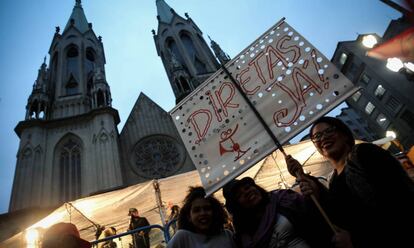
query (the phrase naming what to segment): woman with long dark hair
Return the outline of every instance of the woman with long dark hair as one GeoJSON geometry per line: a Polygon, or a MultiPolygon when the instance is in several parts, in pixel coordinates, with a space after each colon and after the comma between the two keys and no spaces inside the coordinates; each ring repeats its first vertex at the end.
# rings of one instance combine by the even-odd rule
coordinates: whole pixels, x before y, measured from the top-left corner
{"type": "Polygon", "coordinates": [[[320,184],[315,178],[309,175],[305,175],[299,162],[290,156],[285,159],[290,173],[295,176],[300,175],[300,188],[304,195],[314,194],[320,201],[334,224],[338,226],[338,232],[333,241],[338,245],[353,247],[413,247],[412,232],[405,228],[414,224],[414,184],[403,169],[400,163],[387,151],[373,144],[365,143],[356,145],[351,130],[339,119],[331,117],[322,117],[313,124],[310,130],[310,137],[319,153],[329,160],[333,167],[333,174],[329,181],[329,189],[320,184]]]}
{"type": "Polygon", "coordinates": [[[332,234],[320,215],[309,200],[305,199],[302,195],[294,191],[282,189],[268,192],[256,184],[252,178],[246,177],[240,180],[234,180],[225,185],[223,189],[223,194],[226,200],[226,207],[232,215],[235,232],[235,240],[238,247],[247,248],[305,248],[314,247],[321,248],[330,246],[330,238],[332,234]]]}
{"type": "Polygon", "coordinates": [[[190,187],[189,192],[185,199],[178,217],[178,230],[171,240],[169,242],[167,246],[169,248],[183,247],[206,248],[213,248],[218,247],[227,248],[231,248],[235,247],[233,241],[231,231],[223,229],[226,222],[224,208],[219,201],[213,196],[204,197],[206,196],[205,190],[201,187],[190,187]]]}

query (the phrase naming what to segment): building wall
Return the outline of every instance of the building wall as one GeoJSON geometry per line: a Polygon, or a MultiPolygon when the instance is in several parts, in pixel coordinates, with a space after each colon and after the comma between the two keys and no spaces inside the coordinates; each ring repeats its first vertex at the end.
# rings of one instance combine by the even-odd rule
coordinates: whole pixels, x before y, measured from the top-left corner
{"type": "Polygon", "coordinates": [[[343,108],[345,109],[341,109],[341,114],[337,116],[336,117],[344,122],[352,131],[355,138],[359,140],[368,141],[368,142],[373,141],[377,139],[377,135],[369,128],[367,122],[357,114],[355,110],[351,108],[343,108]]]}
{"type": "MultiPolygon", "coordinates": [[[[393,72],[386,68],[386,61],[384,61],[365,56],[367,49],[362,46],[362,34],[356,40],[339,42],[333,57],[332,61],[354,84],[362,88],[360,92],[347,99],[347,104],[359,114],[368,123],[368,127],[377,135],[373,138],[380,138],[384,137],[387,130],[391,130],[397,133],[398,140],[407,148],[411,147],[414,143],[414,98],[411,96],[414,91],[414,83],[405,73],[393,72]],[[345,53],[347,58],[343,60],[345,53]],[[381,89],[385,90],[381,93],[381,89]]],[[[380,42],[384,42],[378,35],[380,42]]]]}

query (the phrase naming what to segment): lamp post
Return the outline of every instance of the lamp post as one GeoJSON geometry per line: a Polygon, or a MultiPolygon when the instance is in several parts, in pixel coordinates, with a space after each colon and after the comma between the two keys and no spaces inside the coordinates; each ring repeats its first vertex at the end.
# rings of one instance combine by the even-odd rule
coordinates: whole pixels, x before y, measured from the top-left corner
{"type": "Polygon", "coordinates": [[[362,40],[362,44],[366,47],[368,48],[372,48],[378,43],[377,38],[373,35],[369,34],[371,35],[367,35],[363,36],[362,40]]]}

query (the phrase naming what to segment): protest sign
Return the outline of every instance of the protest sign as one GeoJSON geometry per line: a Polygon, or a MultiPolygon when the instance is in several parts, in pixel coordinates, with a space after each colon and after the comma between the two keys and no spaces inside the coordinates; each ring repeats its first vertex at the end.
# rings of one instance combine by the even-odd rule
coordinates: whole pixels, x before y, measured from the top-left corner
{"type": "MultiPolygon", "coordinates": [[[[243,91],[280,143],[286,142],[300,132],[315,120],[331,110],[355,92],[356,88],[335,66],[303,37],[282,19],[233,59],[225,65],[227,69],[239,84],[243,91]]],[[[187,150],[199,172],[202,183],[209,195],[214,192],[276,149],[276,145],[250,107],[227,75],[220,69],[210,77],[175,107],[170,113],[187,150]]]]}

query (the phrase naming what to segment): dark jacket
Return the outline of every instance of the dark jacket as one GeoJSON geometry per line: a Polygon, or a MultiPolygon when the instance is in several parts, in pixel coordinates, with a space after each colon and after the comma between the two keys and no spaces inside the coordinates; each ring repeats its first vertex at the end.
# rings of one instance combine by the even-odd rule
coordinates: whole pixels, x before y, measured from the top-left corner
{"type": "Polygon", "coordinates": [[[414,183],[408,176],[398,161],[387,151],[373,144],[364,143],[355,146],[349,156],[343,172],[338,176],[335,170],[329,184],[329,191],[320,183],[320,200],[334,224],[350,232],[355,247],[412,247],[414,243],[411,237],[412,233],[408,227],[414,223],[414,183]]]}
{"type": "MultiPolygon", "coordinates": [[[[150,247],[150,243],[149,234],[150,229],[143,230],[144,234],[145,235],[142,235],[138,234],[141,232],[135,233],[133,235],[133,242],[135,247],[138,248],[148,248],[150,247]]],[[[133,230],[142,227],[148,226],[150,225],[148,221],[145,217],[137,217],[131,216],[130,224],[129,226],[129,230],[133,230]]]]}
{"type": "Polygon", "coordinates": [[[270,200],[265,208],[265,212],[253,236],[252,241],[247,243],[242,241],[243,233],[237,233],[237,228],[235,237],[237,242],[240,247],[253,247],[255,248],[268,247],[271,238],[277,221],[277,214],[281,214],[287,218],[292,224],[297,235],[307,242],[312,247],[322,248],[330,246],[330,241],[333,234],[329,229],[314,205],[310,200],[306,199],[300,194],[291,190],[276,190],[269,193],[270,195],[270,200]]]}

